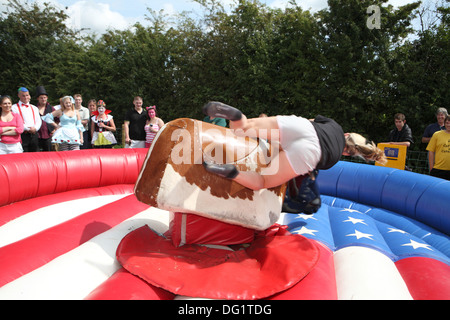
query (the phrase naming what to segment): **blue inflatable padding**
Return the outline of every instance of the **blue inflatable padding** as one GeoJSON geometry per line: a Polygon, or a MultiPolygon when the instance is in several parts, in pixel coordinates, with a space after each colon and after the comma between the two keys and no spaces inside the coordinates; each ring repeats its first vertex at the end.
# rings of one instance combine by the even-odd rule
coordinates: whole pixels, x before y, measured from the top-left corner
{"type": "Polygon", "coordinates": [[[439,180],[439,183],[436,183],[425,190],[417,203],[415,219],[425,223],[426,224],[432,226],[450,236],[450,181],[444,181],[435,177],[433,180],[439,180]]]}
{"type": "Polygon", "coordinates": [[[396,213],[385,210],[375,208],[367,212],[368,215],[381,222],[389,225],[393,227],[404,231],[426,242],[450,258],[450,237],[438,231],[431,227],[416,220],[401,215],[396,213]]]}
{"type": "Polygon", "coordinates": [[[378,230],[376,223],[374,219],[354,209],[350,209],[330,207],[328,211],[335,246],[335,250],[351,246],[362,246],[374,249],[382,252],[393,260],[395,257],[381,234],[378,230]]]}
{"type": "Polygon", "coordinates": [[[450,197],[450,182],[436,178],[396,169],[346,162],[340,162],[328,170],[321,170],[317,180],[321,194],[322,206],[314,215],[294,214],[285,214],[284,221],[290,231],[321,242],[333,251],[350,246],[363,246],[378,250],[395,261],[408,257],[418,256],[436,259],[450,265],[450,206],[448,202],[450,197]]]}
{"type": "MultiPolygon", "coordinates": [[[[404,258],[420,256],[433,258],[449,264],[450,261],[447,255],[437,247],[444,242],[440,241],[433,241],[431,233],[428,238],[421,238],[400,229],[396,228],[391,225],[378,221],[376,221],[377,227],[396,258],[394,260],[399,260],[404,258]]],[[[447,250],[448,248],[442,248],[447,250]]]]}
{"type": "Polygon", "coordinates": [[[283,224],[288,225],[288,230],[292,233],[296,233],[301,234],[306,237],[320,242],[327,246],[330,250],[335,250],[335,246],[331,227],[329,217],[328,211],[331,207],[327,205],[322,205],[318,211],[312,215],[300,214],[286,214],[283,224]]]}
{"type": "Polygon", "coordinates": [[[450,257],[450,237],[425,224],[413,219],[391,211],[372,207],[356,203],[352,201],[324,195],[322,195],[322,203],[331,206],[343,208],[350,208],[366,214],[378,221],[391,225],[391,226],[405,231],[421,239],[426,239],[426,242],[445,254],[445,255],[450,257]]]}
{"type": "Polygon", "coordinates": [[[415,213],[415,208],[418,200],[424,192],[429,186],[430,181],[428,176],[415,174],[414,173],[398,170],[391,173],[388,179],[385,181],[382,195],[383,201],[383,208],[414,218],[411,215],[415,213]]]}
{"type": "Polygon", "coordinates": [[[296,214],[289,214],[285,215],[283,223],[287,225],[290,232],[300,234],[308,238],[321,242],[331,250],[335,251],[350,246],[361,246],[373,249],[381,252],[395,262],[404,258],[421,256],[435,259],[450,265],[450,238],[430,227],[406,217],[382,209],[372,208],[347,200],[322,195],[322,207],[314,215],[296,214]],[[367,213],[359,212],[356,208],[367,210],[367,213]],[[344,205],[344,207],[332,206],[337,204],[344,205]]]}
{"type": "Polygon", "coordinates": [[[388,210],[412,218],[436,229],[448,235],[450,234],[450,207],[448,203],[450,192],[450,182],[437,178],[396,169],[340,161],[330,169],[320,171],[317,180],[321,194],[353,201],[361,204],[388,210]]]}
{"type": "MultiPolygon", "coordinates": [[[[378,226],[378,223],[387,225],[391,228],[404,231],[428,244],[429,244],[439,252],[436,256],[433,252],[426,252],[428,256],[438,259],[447,263],[447,260],[442,260],[442,255],[450,258],[450,237],[425,224],[408,217],[402,215],[391,211],[372,207],[356,203],[352,201],[324,195],[321,195],[323,206],[330,206],[342,208],[346,208],[352,210],[357,211],[374,219],[378,226]]],[[[391,244],[386,239],[386,242],[392,250],[391,244]]],[[[407,255],[401,255],[401,257],[407,257],[407,255]]]]}

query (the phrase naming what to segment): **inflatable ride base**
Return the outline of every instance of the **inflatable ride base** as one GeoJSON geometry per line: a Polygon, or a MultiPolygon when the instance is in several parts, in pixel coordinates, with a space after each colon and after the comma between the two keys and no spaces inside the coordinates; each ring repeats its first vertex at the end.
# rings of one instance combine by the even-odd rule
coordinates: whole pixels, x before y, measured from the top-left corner
{"type": "Polygon", "coordinates": [[[147,225],[128,234],[121,242],[117,250],[117,259],[125,269],[153,285],[164,289],[175,294],[200,298],[223,299],[262,299],[288,289],[300,281],[314,268],[318,261],[320,253],[316,245],[305,237],[291,234],[284,229],[276,226],[257,236],[255,240],[243,248],[236,250],[204,246],[190,243],[180,247],[175,247],[172,241],[152,231],[147,225]]]}
{"type": "MultiPolygon", "coordinates": [[[[185,299],[148,282],[124,269],[116,258],[117,249],[124,238],[135,236],[134,230],[150,232],[162,244],[170,229],[170,212],[139,202],[133,192],[134,187],[147,153],[147,149],[119,149],[115,150],[82,150],[78,152],[39,153],[1,156],[0,182],[3,187],[0,199],[0,299],[67,299],[185,299]]],[[[288,279],[289,288],[273,295],[259,294],[270,299],[450,299],[450,210],[448,204],[450,182],[401,170],[344,162],[340,162],[331,169],[321,171],[318,180],[323,206],[313,215],[281,214],[276,223],[285,226],[293,234],[307,238],[319,252],[317,262],[304,276],[296,272],[296,280],[288,279]]],[[[235,252],[221,250],[222,260],[217,257],[217,252],[193,244],[199,241],[199,234],[193,234],[189,228],[184,234],[183,226],[196,225],[200,222],[181,218],[179,243],[163,244],[175,253],[182,242],[212,255],[207,268],[220,268],[223,260],[240,262],[234,254],[255,265],[259,263],[262,270],[271,265],[274,274],[283,271],[285,262],[277,259],[289,259],[289,264],[296,264],[298,252],[292,250],[289,255],[275,253],[276,263],[258,248],[235,248],[235,252]]],[[[207,269],[192,261],[192,257],[180,256],[184,268],[199,272],[207,269]]],[[[245,232],[245,241],[236,236],[233,241],[249,242],[267,241],[245,232]]],[[[164,257],[165,253],[157,253],[174,269],[178,260],[164,257]]],[[[301,254],[307,242],[289,244],[298,246],[301,254]]],[[[280,275],[265,278],[269,286],[280,275]]],[[[215,278],[224,277],[222,272],[216,272],[215,278]]],[[[153,251],[149,251],[151,259],[158,255],[153,251]]],[[[223,245],[221,236],[216,241],[223,245]]],[[[194,291],[191,296],[202,296],[194,291]]],[[[267,244],[277,244],[278,239],[267,244]]]]}

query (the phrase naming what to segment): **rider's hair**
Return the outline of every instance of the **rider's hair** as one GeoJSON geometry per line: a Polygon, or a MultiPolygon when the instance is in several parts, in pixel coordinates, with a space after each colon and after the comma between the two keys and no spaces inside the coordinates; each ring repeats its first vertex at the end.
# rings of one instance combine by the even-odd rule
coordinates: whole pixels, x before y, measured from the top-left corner
{"type": "Polygon", "coordinates": [[[373,141],[368,140],[364,137],[359,134],[355,133],[350,133],[346,139],[347,152],[352,156],[359,156],[363,158],[367,161],[375,161],[381,164],[385,164],[387,161],[386,157],[383,151],[377,147],[373,141]]]}

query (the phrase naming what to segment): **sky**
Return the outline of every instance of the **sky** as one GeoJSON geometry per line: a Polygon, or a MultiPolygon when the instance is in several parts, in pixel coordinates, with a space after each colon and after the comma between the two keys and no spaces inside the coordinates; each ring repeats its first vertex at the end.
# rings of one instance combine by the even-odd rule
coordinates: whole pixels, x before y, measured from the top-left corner
{"type": "MultiPolygon", "coordinates": [[[[202,9],[198,3],[190,0],[114,0],[110,1],[106,0],[26,0],[32,3],[36,1],[42,3],[47,2],[52,4],[58,8],[67,8],[67,13],[70,17],[67,25],[76,29],[84,29],[88,32],[103,34],[109,29],[115,29],[124,30],[138,22],[144,25],[148,24],[144,16],[148,13],[147,7],[157,11],[162,10],[166,13],[171,15],[185,11],[192,11],[201,15],[202,9]]],[[[305,10],[310,10],[314,12],[324,9],[327,5],[327,0],[297,0],[297,3],[305,10]]],[[[285,8],[289,0],[259,0],[271,8],[285,8]]],[[[414,0],[390,0],[389,3],[395,6],[399,6],[414,2],[414,0]]],[[[220,0],[224,7],[227,8],[233,3],[233,0],[220,0]]],[[[0,0],[0,11],[4,11],[7,0],[0,0]]],[[[432,0],[421,0],[425,2],[432,0]]]]}

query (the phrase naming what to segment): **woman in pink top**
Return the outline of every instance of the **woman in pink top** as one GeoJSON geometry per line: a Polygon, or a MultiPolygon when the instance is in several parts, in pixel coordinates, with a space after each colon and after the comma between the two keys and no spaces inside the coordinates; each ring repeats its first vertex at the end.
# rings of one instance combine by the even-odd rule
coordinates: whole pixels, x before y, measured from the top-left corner
{"type": "Polygon", "coordinates": [[[146,137],[145,148],[149,148],[157,133],[162,126],[164,126],[164,122],[158,117],[156,115],[156,106],[146,107],[147,111],[148,119],[144,128],[144,129],[146,133],[146,137]]]}
{"type": "Polygon", "coordinates": [[[12,103],[10,96],[2,96],[0,99],[1,112],[0,125],[0,154],[20,153],[24,152],[21,143],[21,134],[24,130],[23,121],[19,114],[14,113],[11,111],[12,103]]]}

